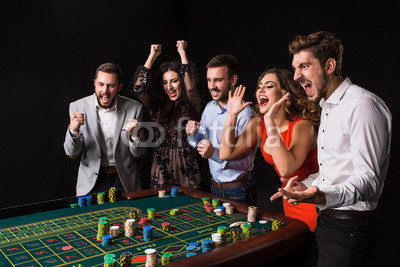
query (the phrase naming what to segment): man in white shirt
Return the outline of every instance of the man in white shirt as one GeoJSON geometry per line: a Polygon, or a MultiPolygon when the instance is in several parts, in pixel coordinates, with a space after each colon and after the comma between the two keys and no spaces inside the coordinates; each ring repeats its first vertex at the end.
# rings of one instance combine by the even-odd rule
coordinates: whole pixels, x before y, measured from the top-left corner
{"type": "Polygon", "coordinates": [[[77,188],[77,195],[106,191],[111,187],[118,187],[122,192],[140,190],[141,186],[139,174],[136,164],[136,158],[145,153],[145,147],[139,144],[140,133],[138,124],[142,119],[142,105],[136,101],[118,95],[122,87],[120,67],[113,63],[104,63],[96,70],[94,82],[95,93],[91,95],[78,100],[70,104],[70,122],[65,138],[64,149],[68,157],[75,158],[82,154],[78,173],[77,188]]]}
{"type": "Polygon", "coordinates": [[[318,102],[322,108],[318,137],[318,154],[319,172],[298,183],[295,177],[288,180],[282,179],[289,184],[271,197],[271,201],[282,196],[294,205],[302,202],[316,204],[319,213],[312,255],[307,263],[320,266],[364,266],[376,240],[378,228],[375,210],[382,191],[386,174],[388,169],[392,128],[390,112],[385,103],[376,95],[352,83],[349,78],[344,79],[341,75],[343,45],[332,33],[318,32],[307,36],[296,36],[289,46],[289,50],[293,57],[292,65],[295,71],[294,79],[300,83],[311,101],[318,102]]]}

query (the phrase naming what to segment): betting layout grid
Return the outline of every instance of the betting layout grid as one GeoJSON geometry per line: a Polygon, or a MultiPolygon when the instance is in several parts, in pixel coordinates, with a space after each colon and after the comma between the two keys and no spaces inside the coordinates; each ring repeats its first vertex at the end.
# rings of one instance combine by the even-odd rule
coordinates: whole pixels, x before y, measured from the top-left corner
{"type": "MultiPolygon", "coordinates": [[[[233,222],[240,220],[246,220],[246,215],[235,213],[231,215],[217,216],[213,213],[209,213],[204,210],[202,203],[199,202],[188,206],[179,207],[180,213],[174,217],[170,215],[170,209],[157,212],[157,218],[150,223],[155,229],[153,234],[154,240],[147,242],[143,241],[142,227],[138,227],[134,237],[126,237],[122,235],[113,241],[112,245],[105,247],[96,239],[98,218],[106,216],[110,219],[110,225],[117,225],[122,228],[128,213],[132,211],[133,207],[122,207],[112,208],[51,220],[0,230],[0,263],[5,262],[14,266],[73,266],[79,263],[88,263],[92,266],[102,266],[104,262],[103,258],[105,254],[112,253],[122,254],[125,250],[133,253],[133,260],[143,258],[144,250],[148,248],[156,248],[159,254],[172,251],[175,261],[186,255],[186,246],[191,242],[201,243],[202,239],[210,238],[212,232],[216,232],[216,228],[221,225],[228,226],[233,222]],[[169,222],[173,228],[168,232],[162,230],[162,222],[169,222]],[[67,246],[72,246],[67,252],[62,249],[67,246]]],[[[255,227],[252,235],[257,235],[260,231],[255,227]]],[[[146,217],[138,208],[140,217],[146,217]]],[[[143,265],[144,261],[139,261],[136,265],[143,265]]]]}

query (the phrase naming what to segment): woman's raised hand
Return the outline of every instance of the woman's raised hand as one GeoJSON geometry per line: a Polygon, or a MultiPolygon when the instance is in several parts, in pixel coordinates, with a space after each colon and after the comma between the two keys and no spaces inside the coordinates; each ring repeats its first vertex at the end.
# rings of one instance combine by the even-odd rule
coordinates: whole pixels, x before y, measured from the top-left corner
{"type": "Polygon", "coordinates": [[[236,88],[234,92],[233,91],[229,92],[228,108],[228,112],[235,114],[239,114],[242,111],[248,106],[252,104],[252,102],[247,102],[243,104],[243,99],[246,89],[246,87],[241,85],[240,86],[236,88]]]}

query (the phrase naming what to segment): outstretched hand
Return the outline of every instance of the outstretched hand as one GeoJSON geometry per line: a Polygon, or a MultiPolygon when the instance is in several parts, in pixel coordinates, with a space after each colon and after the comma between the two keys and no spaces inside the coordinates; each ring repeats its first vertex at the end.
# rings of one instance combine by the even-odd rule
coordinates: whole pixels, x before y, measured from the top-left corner
{"type": "Polygon", "coordinates": [[[279,188],[277,193],[270,197],[271,202],[280,197],[282,197],[287,200],[290,204],[296,205],[300,203],[309,203],[318,205],[319,204],[325,204],[326,200],[325,193],[319,190],[318,186],[312,186],[308,188],[302,183],[298,182],[298,175],[289,179],[281,178],[281,182],[288,182],[284,188],[279,188]]]}
{"type": "Polygon", "coordinates": [[[228,112],[230,112],[234,114],[238,114],[242,111],[248,106],[252,104],[252,102],[247,102],[243,104],[243,99],[246,89],[246,87],[241,85],[240,86],[236,88],[234,92],[232,90],[229,94],[229,97],[227,106],[228,108],[228,112]]]}

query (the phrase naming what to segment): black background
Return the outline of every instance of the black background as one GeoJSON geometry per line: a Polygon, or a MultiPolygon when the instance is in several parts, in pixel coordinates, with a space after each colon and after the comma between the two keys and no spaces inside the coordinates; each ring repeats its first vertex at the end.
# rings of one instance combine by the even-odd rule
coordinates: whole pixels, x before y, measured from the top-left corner
{"type": "MultiPolygon", "coordinates": [[[[188,57],[199,67],[203,94],[210,101],[210,97],[206,89],[205,66],[209,60],[217,54],[230,53],[237,57],[240,65],[239,83],[248,86],[246,98],[255,103],[254,90],[258,76],[266,69],[272,67],[291,68],[292,57],[288,54],[287,46],[294,36],[324,30],[333,32],[342,40],[344,47],[343,76],[351,78],[352,82],[377,94],[386,102],[392,113],[393,123],[391,161],[379,207],[382,223],[382,236],[371,264],[394,261],[396,242],[400,234],[394,217],[399,214],[394,195],[400,183],[394,169],[399,161],[398,154],[399,108],[396,97],[398,93],[398,53],[399,27],[396,20],[398,6],[387,5],[382,2],[348,1],[240,1],[110,1],[100,0],[8,1],[0,0],[0,36],[1,136],[2,143],[0,208],[75,195],[78,160],[71,160],[66,157],[63,150],[64,135],[69,122],[68,109],[69,103],[94,92],[93,85],[94,72],[99,65],[105,62],[115,62],[122,68],[124,85],[121,94],[132,98],[132,75],[137,66],[145,62],[151,43],[163,44],[163,51],[156,63],[180,59],[175,46],[177,40],[188,40],[188,57]]],[[[282,213],[281,202],[269,202],[269,197],[279,186],[278,177],[272,167],[268,166],[258,150],[255,165],[256,178],[259,185],[258,206],[282,213]]],[[[146,186],[150,168],[151,149],[141,161],[141,172],[146,186]]]]}

